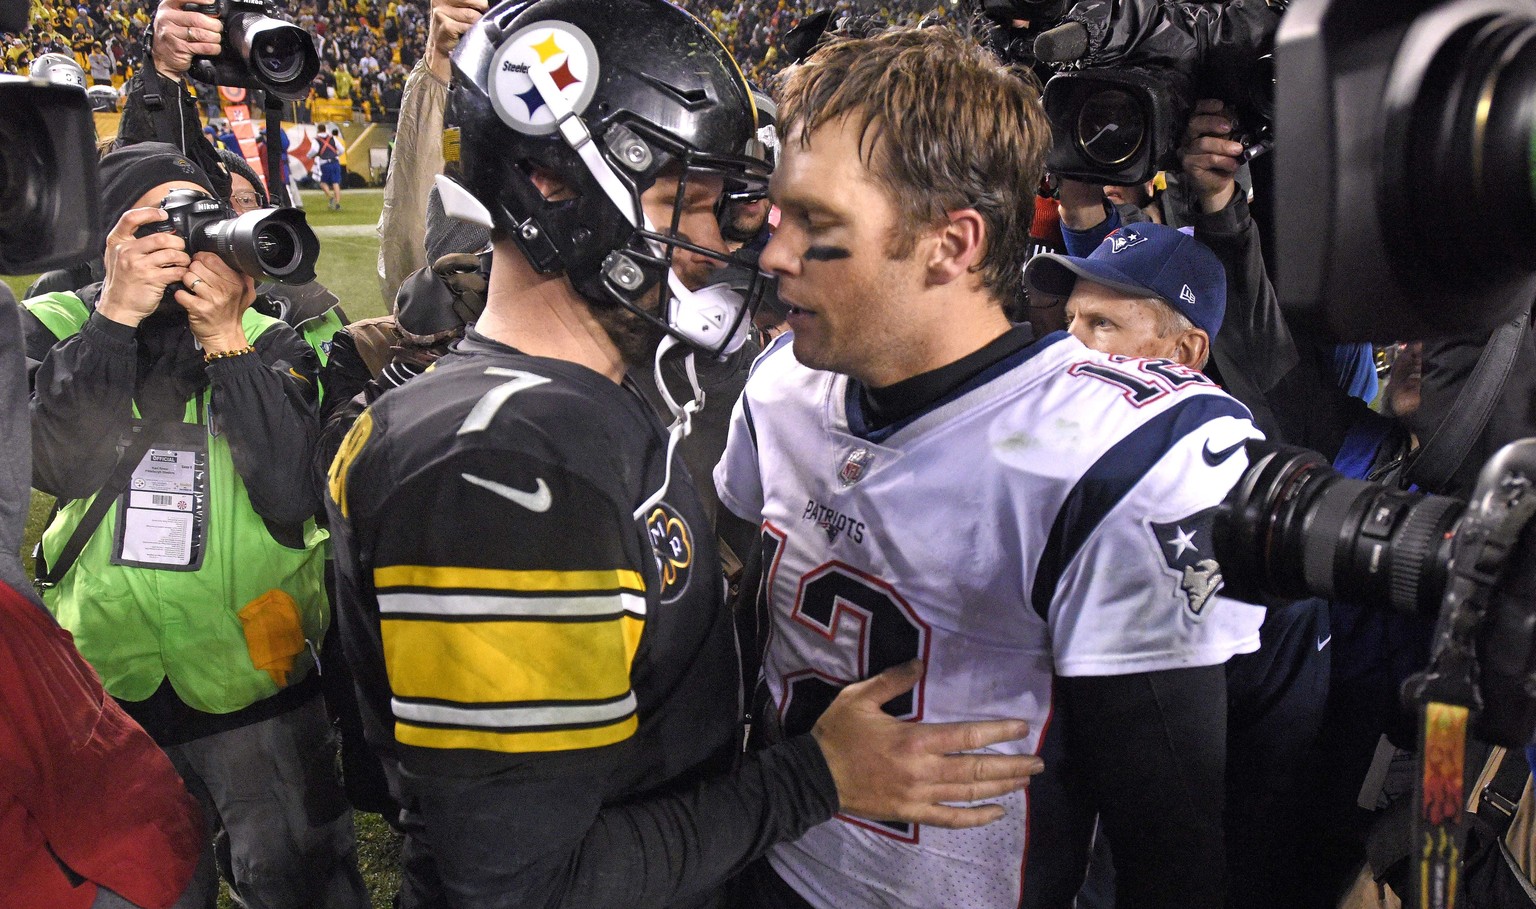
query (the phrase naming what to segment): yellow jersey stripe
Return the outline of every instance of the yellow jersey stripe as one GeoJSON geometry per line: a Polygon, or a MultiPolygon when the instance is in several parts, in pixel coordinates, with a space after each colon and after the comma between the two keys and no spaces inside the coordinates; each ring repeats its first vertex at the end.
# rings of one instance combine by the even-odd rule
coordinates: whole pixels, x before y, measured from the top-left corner
{"type": "Polygon", "coordinates": [[[597,622],[548,622],[532,620],[467,622],[385,618],[380,622],[386,667],[393,692],[399,697],[435,699],[465,704],[534,701],[599,700],[618,698],[630,692],[630,669],[639,637],[634,627],[644,623],[625,617],[597,622]]]}
{"type": "Polygon", "coordinates": [[[624,741],[634,735],[638,725],[637,717],[631,716],[617,723],[593,728],[512,733],[456,728],[439,728],[420,726],[404,721],[396,721],[395,736],[400,743],[417,747],[447,749],[475,749],[507,753],[545,752],[599,747],[624,741]]]}
{"type": "Polygon", "coordinates": [[[391,565],[377,568],[374,572],[375,587],[380,590],[399,587],[451,589],[472,589],[529,592],[599,591],[621,589],[644,592],[644,582],[639,572],[623,569],[584,570],[578,571],[493,569],[446,566],[391,565]]]}

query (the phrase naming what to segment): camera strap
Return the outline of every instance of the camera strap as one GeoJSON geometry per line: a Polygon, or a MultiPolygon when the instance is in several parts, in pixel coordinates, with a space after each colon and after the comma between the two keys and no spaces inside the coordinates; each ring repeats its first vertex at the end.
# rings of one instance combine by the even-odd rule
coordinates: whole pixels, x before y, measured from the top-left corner
{"type": "Polygon", "coordinates": [[[269,199],[278,207],[287,207],[292,204],[288,194],[287,183],[283,175],[283,163],[286,153],[282,148],[283,134],[280,101],[275,107],[270,97],[264,102],[266,143],[265,157],[266,181],[269,199]]]}
{"type": "Polygon", "coordinates": [[[1511,373],[1528,326],[1530,314],[1526,312],[1502,326],[1491,336],[1446,418],[1423,445],[1405,472],[1404,486],[1411,484],[1434,492],[1445,489],[1458,472],[1487,424],[1511,373]]]}
{"type": "Polygon", "coordinates": [[[36,550],[36,581],[39,588],[46,589],[56,586],[73,566],[105,516],[128,486],[134,471],[150,448],[153,435],[145,425],[137,424],[134,428],[113,470],[52,564],[45,563],[41,543],[36,550]]]}
{"type": "MultiPolygon", "coordinates": [[[[1495,589],[1527,523],[1536,515],[1536,491],[1523,477],[1476,496],[1455,537],[1453,557],[1429,668],[1404,682],[1404,697],[1417,705],[1419,718],[1419,768],[1415,777],[1412,852],[1416,859],[1407,902],[1414,909],[1454,909],[1462,880],[1467,831],[1467,743],[1472,721],[1482,705],[1478,687],[1478,636],[1495,589]]],[[[1523,333],[1524,319],[1512,323],[1523,333]]]]}

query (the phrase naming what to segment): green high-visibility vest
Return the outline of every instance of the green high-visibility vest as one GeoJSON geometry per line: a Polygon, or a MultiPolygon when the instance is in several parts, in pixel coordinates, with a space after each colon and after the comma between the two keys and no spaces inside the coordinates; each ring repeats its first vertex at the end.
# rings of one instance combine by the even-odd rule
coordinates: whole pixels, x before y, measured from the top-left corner
{"type": "MultiPolygon", "coordinates": [[[[194,571],[163,570],[112,564],[117,507],[110,508],[74,564],[56,586],[44,592],[44,600],[114,696],[127,701],[145,700],[168,678],[179,697],[192,708],[209,713],[229,713],[251,705],[306,677],[331,617],[324,590],[322,544],[328,535],[308,519],[303,528],[303,548],[293,548],[276,541],[252,506],[224,436],[208,435],[208,529],[201,567],[194,571]]],[[[23,303],[61,341],[79,332],[90,313],[76,295],[56,292],[23,303]]],[[[42,536],[43,555],[52,564],[93,501],[94,496],[65,503],[42,536]]],[[[241,322],[247,339],[252,344],[279,321],[248,309],[241,322]]],[[[210,389],[187,404],[183,422],[194,424],[206,410],[210,389]]]]}

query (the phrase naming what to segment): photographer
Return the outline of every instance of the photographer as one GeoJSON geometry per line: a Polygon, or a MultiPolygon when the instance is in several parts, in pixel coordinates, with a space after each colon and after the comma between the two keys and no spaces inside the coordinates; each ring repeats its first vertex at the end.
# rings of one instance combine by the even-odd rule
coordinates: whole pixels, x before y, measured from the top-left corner
{"type": "MultiPolygon", "coordinates": [[[[39,572],[46,601],[123,708],[149,732],[229,839],[233,891],[248,905],[366,906],[351,825],[334,773],[335,752],[312,657],[329,623],[322,582],[321,540],[311,520],[319,501],[309,468],[316,436],[315,405],[318,369],[313,353],[288,326],[251,310],[255,283],[210,252],[189,257],[179,233],[152,230],[168,217],[157,205],[173,190],[212,191],[209,177],[171,146],[145,142],[106,155],[100,166],[103,224],[108,227],[103,284],[26,301],[27,356],[34,375],[33,418],[34,486],[61,499],[40,547],[39,572]]],[[[205,869],[192,884],[211,906],[218,881],[205,869]]]]}
{"type": "Polygon", "coordinates": [[[126,89],[127,100],[118,131],[117,147],[148,141],[169,143],[194,160],[212,182],[218,196],[228,198],[229,182],[209,141],[203,134],[197,99],[186,76],[195,56],[214,56],[220,53],[223,28],[221,19],[184,7],[196,0],[161,0],[147,36],[151,54],[150,65],[138,70],[126,89]]]}

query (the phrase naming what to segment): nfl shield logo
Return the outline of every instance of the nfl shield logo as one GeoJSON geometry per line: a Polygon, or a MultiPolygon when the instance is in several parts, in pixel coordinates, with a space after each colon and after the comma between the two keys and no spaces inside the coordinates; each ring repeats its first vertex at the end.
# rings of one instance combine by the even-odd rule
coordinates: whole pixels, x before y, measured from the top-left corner
{"type": "Polygon", "coordinates": [[[839,471],[838,476],[841,485],[846,488],[858,482],[864,475],[873,462],[873,455],[868,449],[859,448],[850,453],[839,471]]]}

